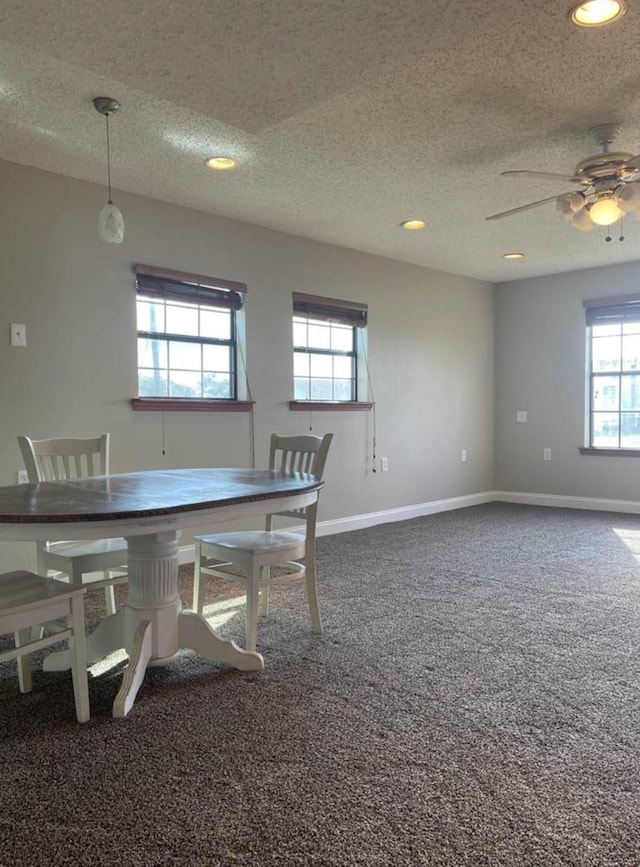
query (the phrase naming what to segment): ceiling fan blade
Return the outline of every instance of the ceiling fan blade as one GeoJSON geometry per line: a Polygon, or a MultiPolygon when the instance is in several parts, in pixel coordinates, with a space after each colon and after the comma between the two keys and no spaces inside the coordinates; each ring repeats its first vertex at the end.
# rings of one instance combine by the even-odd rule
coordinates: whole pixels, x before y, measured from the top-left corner
{"type": "Polygon", "coordinates": [[[548,202],[556,200],[560,196],[567,195],[567,193],[560,193],[562,194],[552,196],[512,209],[499,213],[490,216],[484,219],[489,221],[502,218],[508,216],[533,208],[548,202]]]}
{"type": "Polygon", "coordinates": [[[627,167],[640,169],[640,155],[634,157],[630,160],[625,163],[626,168],[627,167]]]}
{"type": "Polygon", "coordinates": [[[526,170],[511,170],[500,172],[500,175],[505,176],[517,176],[529,178],[559,180],[579,183],[584,181],[582,179],[561,174],[526,170]]]}

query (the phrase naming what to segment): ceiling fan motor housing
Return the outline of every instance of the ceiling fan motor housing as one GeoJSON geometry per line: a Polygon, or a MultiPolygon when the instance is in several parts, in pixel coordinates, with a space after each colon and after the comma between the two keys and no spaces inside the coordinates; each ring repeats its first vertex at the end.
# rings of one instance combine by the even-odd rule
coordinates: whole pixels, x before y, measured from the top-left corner
{"type": "MultiPolygon", "coordinates": [[[[586,181],[590,179],[603,178],[616,176],[620,170],[624,169],[627,162],[634,156],[630,153],[624,152],[613,152],[611,153],[602,153],[590,156],[581,161],[576,167],[574,174],[578,179],[586,181]]],[[[635,177],[638,173],[638,169],[629,169],[628,171],[635,177]]]]}

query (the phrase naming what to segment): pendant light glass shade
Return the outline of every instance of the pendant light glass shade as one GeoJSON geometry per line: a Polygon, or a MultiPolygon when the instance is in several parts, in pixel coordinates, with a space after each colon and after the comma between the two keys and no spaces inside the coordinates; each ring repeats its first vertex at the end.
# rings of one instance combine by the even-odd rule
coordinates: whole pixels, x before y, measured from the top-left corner
{"type": "Polygon", "coordinates": [[[119,209],[112,202],[108,202],[102,209],[99,215],[98,224],[98,232],[100,240],[105,243],[117,244],[122,243],[124,236],[124,219],[119,209]]]}
{"type": "Polygon", "coordinates": [[[108,198],[107,204],[101,210],[98,221],[98,234],[101,241],[105,243],[116,244],[122,243],[124,236],[124,220],[120,211],[112,201],[111,192],[111,169],[110,150],[109,117],[120,109],[120,103],[116,100],[109,97],[98,97],[93,100],[94,108],[105,117],[106,127],[108,198]]]}

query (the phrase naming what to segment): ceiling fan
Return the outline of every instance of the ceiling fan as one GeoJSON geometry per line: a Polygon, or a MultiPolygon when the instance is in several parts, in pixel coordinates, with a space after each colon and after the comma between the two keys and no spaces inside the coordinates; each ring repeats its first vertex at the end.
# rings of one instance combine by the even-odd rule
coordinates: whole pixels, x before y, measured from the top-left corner
{"type": "Polygon", "coordinates": [[[587,232],[598,226],[610,226],[627,214],[640,218],[640,157],[624,152],[614,152],[609,150],[620,128],[615,124],[602,124],[592,128],[591,132],[602,148],[601,153],[590,156],[578,163],[572,176],[555,173],[521,170],[503,171],[500,175],[534,178],[563,180],[578,185],[578,189],[552,196],[487,217],[486,220],[495,220],[521,212],[555,200],[557,211],[564,220],[580,231],[587,232]]]}

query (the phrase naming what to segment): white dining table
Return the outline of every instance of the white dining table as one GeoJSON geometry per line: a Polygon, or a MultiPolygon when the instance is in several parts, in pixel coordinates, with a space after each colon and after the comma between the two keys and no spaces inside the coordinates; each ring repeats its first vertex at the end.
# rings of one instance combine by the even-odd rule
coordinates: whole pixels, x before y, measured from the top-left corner
{"type": "Polygon", "coordinates": [[[129,659],[113,708],[113,717],[124,717],[131,710],[148,667],[169,664],[182,649],[192,649],[208,659],[246,671],[263,669],[264,661],[259,653],[242,649],[231,640],[220,637],[201,614],[183,608],[178,593],[178,546],[182,530],[197,529],[224,522],[307,507],[316,501],[323,482],[311,474],[249,469],[190,468],[146,471],[51,482],[0,487],[0,540],[27,541],[125,537],[128,547],[128,598],[124,609],[102,620],[88,639],[90,664],[123,647],[129,659]]]}

